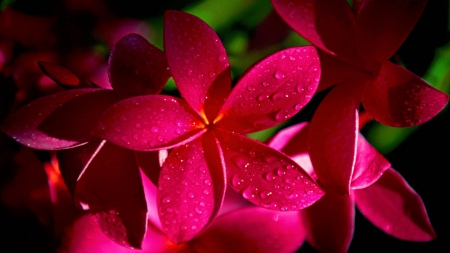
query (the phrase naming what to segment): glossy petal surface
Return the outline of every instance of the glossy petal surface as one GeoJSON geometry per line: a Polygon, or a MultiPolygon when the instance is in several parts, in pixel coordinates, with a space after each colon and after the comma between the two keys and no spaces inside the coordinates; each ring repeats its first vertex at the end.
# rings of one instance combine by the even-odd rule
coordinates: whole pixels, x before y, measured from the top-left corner
{"type": "Polygon", "coordinates": [[[87,201],[89,205],[91,213],[95,214],[96,218],[101,229],[107,236],[117,243],[126,247],[141,248],[141,244],[147,227],[147,207],[140,175],[133,151],[127,150],[107,142],[106,141],[89,165],[82,177],[86,180],[86,185],[87,201]]]}
{"type": "Polygon", "coordinates": [[[217,34],[203,21],[193,15],[177,11],[166,11],[165,15],[164,32],[164,46],[170,68],[175,82],[181,94],[194,109],[201,115],[205,115],[210,122],[215,118],[220,107],[229,93],[231,88],[231,75],[228,58],[225,50],[217,34]]]}
{"type": "Polygon", "coordinates": [[[343,196],[331,193],[326,193],[320,200],[310,207],[302,211],[308,233],[308,241],[314,248],[320,252],[340,252],[345,253],[348,249],[354,233],[354,214],[355,216],[354,204],[351,196],[343,196]]]}
{"type": "Polygon", "coordinates": [[[417,76],[402,67],[386,61],[383,65],[377,78],[371,82],[367,83],[362,97],[362,101],[365,108],[373,118],[384,124],[395,127],[407,127],[421,124],[431,119],[444,108],[448,101],[449,96],[433,87],[417,76]]]}
{"type": "Polygon", "coordinates": [[[353,176],[352,177],[351,188],[354,189],[364,188],[369,186],[381,177],[384,171],[390,168],[390,163],[373,147],[365,139],[360,133],[358,136],[357,150],[353,176]]]}
{"type": "Polygon", "coordinates": [[[344,195],[348,195],[355,162],[356,154],[358,130],[358,114],[359,104],[356,100],[355,90],[350,84],[335,86],[321,103],[316,112],[310,124],[308,141],[310,149],[310,156],[314,169],[318,176],[320,184],[328,191],[344,195]]]}
{"type": "Polygon", "coordinates": [[[158,184],[157,200],[159,214],[163,230],[173,242],[177,244],[191,239],[199,233],[214,217],[217,213],[223,201],[225,193],[225,182],[224,167],[221,162],[220,155],[215,145],[211,135],[206,135],[186,145],[174,149],[167,158],[163,165],[158,184]]]}
{"type": "Polygon", "coordinates": [[[385,172],[381,178],[369,187],[359,190],[354,191],[356,203],[358,208],[364,215],[368,219],[376,226],[388,234],[403,240],[418,241],[428,241],[437,237],[431,225],[423,202],[420,197],[395,170],[390,169],[385,172]]]}
{"type": "Polygon", "coordinates": [[[290,0],[272,0],[272,4],[281,17],[298,33],[313,44],[331,55],[337,55],[338,58],[344,59],[350,62],[357,62],[356,45],[354,39],[354,31],[355,17],[350,7],[346,1],[336,0],[298,0],[294,1],[290,0]]]}
{"type": "Polygon", "coordinates": [[[106,110],[100,119],[99,124],[93,133],[101,138],[112,142],[120,146],[131,149],[144,151],[160,149],[172,147],[183,144],[196,137],[202,131],[198,128],[203,125],[200,121],[188,106],[184,100],[162,95],[147,95],[125,99],[115,104],[106,110]]]}
{"type": "Polygon", "coordinates": [[[315,92],[318,85],[321,71],[319,61],[316,50],[311,46],[305,46],[283,50],[269,56],[249,69],[238,82],[219,113],[219,120],[217,126],[228,131],[237,131],[241,133],[255,132],[275,126],[291,118],[308,103],[315,92]]]}
{"type": "Polygon", "coordinates": [[[365,0],[361,5],[357,16],[356,29],[356,34],[359,52],[364,59],[368,60],[387,61],[397,50],[411,31],[421,15],[428,0],[409,1],[397,0],[365,0]]]}
{"type": "Polygon", "coordinates": [[[134,96],[159,93],[163,88],[170,76],[164,52],[151,44],[144,38],[137,34],[128,34],[118,41],[112,51],[109,60],[109,76],[111,84],[114,90],[121,98],[125,98],[134,96]]]}
{"type": "Polygon", "coordinates": [[[296,212],[278,212],[255,207],[238,210],[219,217],[204,232],[193,241],[189,243],[198,253],[214,252],[219,253],[238,252],[253,253],[251,252],[266,253],[270,253],[274,252],[281,253],[288,253],[293,252],[301,246],[305,239],[306,235],[301,226],[302,222],[300,215],[296,212]]]}
{"type": "Polygon", "coordinates": [[[62,105],[68,101],[73,99],[83,94],[98,91],[98,89],[78,89],[76,90],[66,91],[43,97],[36,100],[21,108],[12,114],[2,123],[1,128],[5,133],[20,143],[31,148],[47,150],[56,150],[75,146],[81,144],[78,140],[69,140],[57,138],[47,134],[39,129],[40,124],[50,115],[62,105]]]}
{"type": "Polygon", "coordinates": [[[227,177],[231,187],[242,194],[242,196],[251,202],[262,207],[279,211],[293,211],[308,207],[322,197],[324,193],[317,185],[313,179],[297,164],[285,155],[263,144],[246,137],[229,133],[218,133],[218,137],[223,150],[227,168],[227,177]]]}
{"type": "Polygon", "coordinates": [[[41,61],[38,62],[39,66],[44,73],[58,84],[67,89],[72,88],[98,88],[96,85],[89,81],[79,77],[71,71],[56,64],[41,61]]]}

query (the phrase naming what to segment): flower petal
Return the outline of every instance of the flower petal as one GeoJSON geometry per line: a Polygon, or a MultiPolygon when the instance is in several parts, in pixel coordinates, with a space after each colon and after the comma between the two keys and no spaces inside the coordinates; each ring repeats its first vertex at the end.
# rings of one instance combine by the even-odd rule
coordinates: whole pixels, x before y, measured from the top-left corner
{"type": "Polygon", "coordinates": [[[163,165],[158,184],[157,201],[159,214],[163,230],[174,243],[177,244],[191,240],[209,224],[216,215],[224,199],[226,182],[225,178],[224,167],[217,144],[211,132],[185,145],[175,148],[167,158],[163,165]]]}
{"type": "Polygon", "coordinates": [[[423,202],[420,197],[408,184],[399,173],[391,168],[385,172],[381,178],[369,187],[359,190],[354,190],[356,203],[358,208],[364,215],[368,219],[376,226],[388,234],[403,240],[418,241],[429,241],[437,237],[431,225],[423,202]]]}
{"type": "Polygon", "coordinates": [[[356,100],[356,90],[353,83],[348,84],[342,84],[334,87],[321,103],[313,117],[309,127],[309,136],[308,141],[310,149],[310,158],[321,185],[328,191],[344,195],[349,195],[350,185],[354,167],[356,154],[358,130],[358,112],[359,104],[356,100]]]}
{"type": "Polygon", "coordinates": [[[228,96],[231,88],[231,75],[228,58],[225,50],[218,36],[212,28],[208,26],[205,22],[190,14],[179,11],[170,10],[165,12],[164,21],[164,47],[173,78],[181,94],[194,109],[201,115],[205,114],[207,119],[211,121],[215,118],[226,97],[228,96]]]}
{"type": "Polygon", "coordinates": [[[286,253],[294,252],[300,247],[306,238],[306,234],[302,227],[302,221],[298,212],[278,212],[255,207],[251,207],[231,212],[218,218],[200,235],[193,241],[188,244],[199,252],[209,252],[224,253],[233,252],[286,253]]]}
{"type": "Polygon", "coordinates": [[[356,44],[354,40],[354,35],[355,17],[350,7],[346,1],[338,0],[299,0],[295,1],[289,0],[272,0],[273,7],[285,21],[298,33],[313,44],[331,55],[335,55],[339,58],[351,62],[358,62],[356,48],[356,44]]]}
{"type": "Polygon", "coordinates": [[[358,139],[356,155],[356,159],[354,168],[354,172],[352,177],[351,188],[354,189],[358,189],[368,187],[381,177],[385,170],[390,169],[390,164],[388,160],[366,141],[364,137],[359,133],[358,139]]]}
{"type": "Polygon", "coordinates": [[[431,119],[443,109],[449,100],[449,96],[433,87],[417,76],[402,67],[386,61],[383,65],[377,78],[371,82],[366,83],[362,98],[363,106],[375,120],[387,125],[397,127],[407,127],[421,124],[431,119]]]}
{"type": "Polygon", "coordinates": [[[87,201],[89,205],[91,213],[95,214],[97,220],[102,231],[111,239],[124,247],[141,248],[141,244],[147,227],[147,207],[142,183],[138,166],[137,166],[134,152],[114,145],[110,143],[105,142],[87,168],[82,176],[86,181],[86,185],[87,201]]]}
{"type": "Polygon", "coordinates": [[[221,144],[223,150],[227,168],[227,177],[231,186],[235,190],[243,195],[244,198],[257,205],[270,209],[281,211],[293,211],[308,207],[322,197],[324,193],[317,185],[313,179],[300,166],[283,154],[263,144],[244,136],[221,132],[217,131],[217,135],[221,144]]]}
{"type": "MultiPolygon", "coordinates": [[[[21,108],[12,114],[2,123],[1,128],[5,133],[20,143],[31,148],[45,150],[56,150],[71,147],[82,144],[79,140],[63,139],[52,136],[44,132],[39,129],[40,124],[63,104],[81,95],[98,91],[102,91],[99,89],[77,89],[75,90],[65,91],[46,96],[38,99],[21,108]]],[[[73,131],[71,126],[69,129],[60,129],[67,132],[73,131]]],[[[64,122],[59,123],[64,124],[64,122]]]]}
{"type": "Polygon", "coordinates": [[[354,219],[355,215],[354,202],[352,196],[343,196],[331,193],[326,193],[322,198],[309,208],[302,210],[303,215],[308,233],[308,243],[312,245],[318,252],[347,252],[353,236],[354,230],[354,219]]]}
{"type": "Polygon", "coordinates": [[[247,71],[238,82],[219,113],[217,126],[228,131],[237,131],[243,133],[255,132],[275,126],[291,118],[306,105],[314,94],[318,85],[321,71],[319,59],[315,48],[311,46],[305,46],[283,50],[271,55],[247,70],[247,71]]]}
{"type": "Polygon", "coordinates": [[[395,53],[411,31],[421,15],[427,3],[427,0],[412,1],[390,0],[364,0],[357,15],[356,30],[355,30],[359,51],[362,57],[367,60],[376,60],[381,62],[386,61],[395,53]]]}
{"type": "Polygon", "coordinates": [[[74,88],[100,88],[95,84],[78,76],[71,71],[67,69],[56,64],[43,61],[39,61],[38,64],[42,71],[49,77],[59,85],[67,89],[74,88]]]}
{"type": "Polygon", "coordinates": [[[167,65],[164,52],[151,44],[144,38],[137,34],[128,34],[118,41],[112,51],[109,60],[109,75],[111,84],[114,90],[121,98],[125,98],[140,95],[155,94],[159,93],[164,87],[170,76],[170,72],[167,65]]]}
{"type": "Polygon", "coordinates": [[[164,95],[147,95],[125,99],[108,108],[100,118],[99,124],[93,133],[97,136],[123,147],[136,150],[145,151],[161,149],[177,146],[187,142],[203,133],[199,128],[203,126],[202,122],[196,116],[188,106],[184,100],[164,95]]]}

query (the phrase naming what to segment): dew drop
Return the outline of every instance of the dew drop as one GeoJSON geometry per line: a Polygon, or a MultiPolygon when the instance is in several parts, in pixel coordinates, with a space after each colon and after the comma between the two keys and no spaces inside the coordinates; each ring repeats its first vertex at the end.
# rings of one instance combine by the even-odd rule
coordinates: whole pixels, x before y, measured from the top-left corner
{"type": "Polygon", "coordinates": [[[238,176],[236,173],[232,178],[231,182],[234,187],[236,187],[240,186],[240,185],[242,181],[238,176]]]}
{"type": "Polygon", "coordinates": [[[210,186],[211,185],[211,181],[209,179],[205,179],[204,182],[205,185],[210,186]]]}
{"type": "Polygon", "coordinates": [[[287,111],[283,110],[279,110],[276,114],[275,116],[275,120],[279,122],[281,122],[287,120],[291,116],[287,111]]]}
{"type": "Polygon", "coordinates": [[[296,109],[297,111],[302,109],[304,107],[300,104],[296,104],[294,107],[295,111],[296,109]]]}
{"type": "Polygon", "coordinates": [[[170,213],[173,212],[173,209],[169,207],[170,208],[166,208],[166,212],[170,213]]]}
{"type": "Polygon", "coordinates": [[[187,194],[188,198],[192,198],[190,199],[194,198],[194,193],[192,192],[190,192],[187,194]]]}
{"type": "Polygon", "coordinates": [[[253,191],[251,187],[248,187],[244,189],[242,193],[243,197],[247,199],[250,199],[255,197],[255,194],[254,196],[253,191]]]}
{"type": "Polygon", "coordinates": [[[217,59],[219,62],[223,62],[223,63],[227,62],[227,58],[226,55],[222,54],[220,55],[219,55],[217,59]]]}
{"type": "Polygon", "coordinates": [[[209,193],[209,190],[206,189],[202,192],[206,195],[209,195],[210,191],[209,193]]]}
{"type": "Polygon", "coordinates": [[[264,177],[266,181],[272,181],[276,179],[276,176],[270,172],[268,172],[264,174],[264,177]]]}
{"type": "Polygon", "coordinates": [[[204,173],[206,172],[206,171],[205,167],[201,166],[197,169],[201,172],[204,173]]]}
{"type": "Polygon", "coordinates": [[[276,171],[277,175],[281,177],[286,175],[286,173],[284,169],[280,168],[276,169],[276,171]]]}
{"type": "Polygon", "coordinates": [[[193,73],[192,69],[188,69],[188,72],[187,72],[189,76],[192,75],[192,71],[193,73]]]}
{"type": "Polygon", "coordinates": [[[133,137],[136,141],[137,140],[139,139],[139,135],[138,134],[134,134],[133,137]]]}
{"type": "Polygon", "coordinates": [[[282,72],[278,70],[278,72],[277,70],[274,74],[274,77],[279,80],[283,79],[285,76],[286,75],[282,72]]]}
{"type": "Polygon", "coordinates": [[[195,226],[194,224],[191,228],[192,230],[196,230],[197,228],[196,224],[195,226]]]}
{"type": "Polygon", "coordinates": [[[151,127],[151,132],[153,133],[157,133],[159,131],[158,127],[154,126],[151,127]]]}
{"type": "Polygon", "coordinates": [[[274,102],[278,101],[286,97],[287,96],[283,95],[284,94],[280,92],[277,92],[273,93],[270,97],[270,99],[274,102]]]}
{"type": "Polygon", "coordinates": [[[265,87],[266,87],[270,84],[267,82],[262,82],[262,86],[265,87]]]}
{"type": "Polygon", "coordinates": [[[167,197],[163,198],[162,202],[165,203],[170,203],[171,202],[171,198],[170,197],[167,197]]]}
{"type": "Polygon", "coordinates": [[[263,191],[259,193],[259,195],[261,199],[265,199],[273,194],[272,193],[272,192],[267,191],[263,191]]]}
{"type": "Polygon", "coordinates": [[[284,205],[279,209],[282,211],[287,211],[288,209],[289,208],[285,205],[284,205]]]}

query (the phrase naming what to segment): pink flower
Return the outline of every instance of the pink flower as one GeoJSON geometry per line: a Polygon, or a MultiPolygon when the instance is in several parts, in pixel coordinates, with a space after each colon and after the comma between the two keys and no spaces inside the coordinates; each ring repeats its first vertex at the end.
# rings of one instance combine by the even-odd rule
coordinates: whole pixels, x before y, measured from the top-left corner
{"type": "Polygon", "coordinates": [[[322,187],[339,194],[349,195],[351,187],[351,179],[355,169],[355,162],[358,139],[358,112],[361,102],[366,111],[376,120],[387,125],[397,127],[407,127],[421,124],[429,120],[442,110],[449,100],[448,95],[439,91],[411,72],[389,61],[389,59],[403,42],[421,15],[427,1],[374,0],[356,1],[353,11],[345,0],[334,0],[330,1],[320,0],[272,0],[273,7],[291,27],[317,47],[323,72],[318,91],[335,85],[318,108],[311,122],[309,138],[311,159],[322,187]]]}
{"type": "Polygon", "coordinates": [[[146,171],[152,166],[159,168],[157,153],[150,153],[145,156],[91,136],[90,132],[103,112],[114,103],[128,97],[160,92],[170,76],[163,52],[152,45],[139,35],[131,34],[122,38],[115,46],[109,60],[109,75],[112,89],[92,88],[97,86],[91,82],[80,78],[69,70],[50,63],[41,62],[40,66],[46,74],[63,87],[76,88],[40,98],[21,108],[9,116],[1,125],[2,130],[21,144],[35,149],[48,150],[57,150],[63,176],[70,191],[79,202],[87,204],[91,212],[98,216],[101,229],[113,240],[125,246],[139,248],[145,232],[147,221],[147,206],[143,189],[140,168],[146,171]]]}
{"type": "Polygon", "coordinates": [[[192,15],[176,11],[166,11],[165,16],[164,45],[170,69],[178,89],[185,100],[163,95],[150,95],[131,98],[118,102],[104,113],[95,132],[99,137],[110,141],[120,146],[136,150],[146,151],[173,148],[163,165],[158,184],[157,203],[163,230],[175,244],[185,242],[195,237],[216,215],[222,203],[227,183],[251,202],[264,207],[281,211],[298,210],[312,204],[324,194],[306,172],[286,156],[277,151],[247,137],[243,134],[259,131],[279,124],[297,113],[310,99],[318,84],[320,71],[317,55],[314,47],[302,47],[283,50],[266,58],[248,69],[231,92],[231,75],[227,56],[217,34],[204,22],[192,15]]]}
{"type": "MultiPolygon", "coordinates": [[[[354,229],[355,205],[367,219],[384,232],[399,239],[413,241],[429,241],[437,237],[430,223],[424,204],[419,196],[408,184],[397,171],[391,168],[389,162],[370,145],[363,137],[359,135],[356,154],[355,172],[352,176],[350,195],[346,196],[339,195],[332,192],[326,194],[312,206],[301,211],[304,219],[305,229],[308,234],[308,242],[320,252],[346,252],[352,240],[354,229]]],[[[270,140],[269,145],[287,154],[304,168],[309,170],[312,176],[316,178],[309,157],[306,144],[309,126],[305,123],[301,123],[282,130],[270,140]]]]}

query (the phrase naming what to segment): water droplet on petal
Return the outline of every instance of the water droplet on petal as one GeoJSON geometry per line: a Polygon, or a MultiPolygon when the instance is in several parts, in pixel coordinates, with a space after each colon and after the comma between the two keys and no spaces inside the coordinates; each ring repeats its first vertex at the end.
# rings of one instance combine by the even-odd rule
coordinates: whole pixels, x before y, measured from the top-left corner
{"type": "Polygon", "coordinates": [[[187,195],[188,197],[192,199],[193,197],[194,199],[194,193],[193,192],[189,192],[187,195]]]}
{"type": "Polygon", "coordinates": [[[266,87],[270,84],[267,82],[262,82],[262,86],[265,87],[266,87]]]}
{"type": "Polygon", "coordinates": [[[159,131],[158,127],[154,126],[151,127],[151,132],[153,133],[157,133],[159,131]]]}
{"type": "Polygon", "coordinates": [[[277,70],[279,71],[277,71],[274,73],[274,77],[279,80],[283,79],[285,76],[285,74],[281,71],[277,70]]]}

